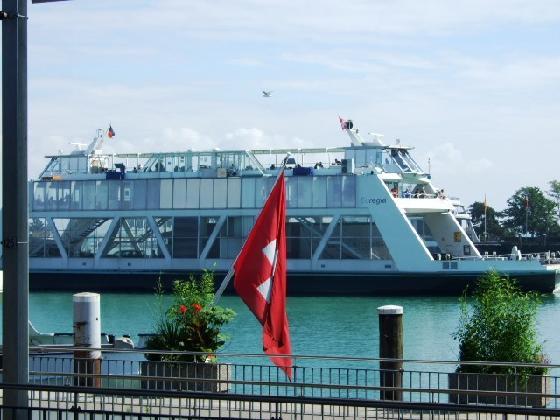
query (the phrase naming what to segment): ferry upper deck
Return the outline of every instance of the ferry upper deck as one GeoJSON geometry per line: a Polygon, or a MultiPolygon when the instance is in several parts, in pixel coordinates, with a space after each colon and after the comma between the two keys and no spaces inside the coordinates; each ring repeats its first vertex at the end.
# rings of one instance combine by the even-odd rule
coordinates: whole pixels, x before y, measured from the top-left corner
{"type": "Polygon", "coordinates": [[[274,183],[281,167],[285,166],[286,175],[288,267],[292,273],[447,273],[482,272],[490,268],[505,270],[542,270],[537,263],[481,256],[475,245],[477,238],[468,215],[460,210],[460,203],[432,184],[431,178],[411,156],[412,148],[400,144],[384,145],[379,134],[363,141],[357,129],[347,128],[351,143],[348,147],[330,148],[260,150],[218,150],[106,155],[100,149],[104,134],[100,131],[89,147],[64,155],[53,155],[37,180],[30,181],[30,265],[32,272],[179,272],[207,269],[226,271],[239,251],[274,183]]]}

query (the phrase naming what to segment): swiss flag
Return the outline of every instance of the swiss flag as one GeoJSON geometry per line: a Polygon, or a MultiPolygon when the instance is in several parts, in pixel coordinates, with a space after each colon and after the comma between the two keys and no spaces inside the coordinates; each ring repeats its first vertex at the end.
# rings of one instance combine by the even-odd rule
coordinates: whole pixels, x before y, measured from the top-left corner
{"type": "MultiPolygon", "coordinates": [[[[263,349],[265,353],[272,354],[291,355],[291,345],[286,307],[286,243],[285,220],[285,180],[283,171],[278,178],[255,224],[234,264],[234,286],[238,294],[263,326],[263,349]]],[[[288,377],[292,379],[292,357],[271,357],[272,362],[284,370],[288,377]]]]}

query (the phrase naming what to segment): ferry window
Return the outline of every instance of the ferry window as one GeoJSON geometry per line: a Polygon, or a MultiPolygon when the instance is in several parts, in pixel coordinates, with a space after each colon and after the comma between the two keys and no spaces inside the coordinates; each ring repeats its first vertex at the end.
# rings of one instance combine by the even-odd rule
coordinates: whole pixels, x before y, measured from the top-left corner
{"type": "Polygon", "coordinates": [[[342,194],[341,207],[355,207],[355,198],[356,194],[355,187],[355,176],[343,176],[341,180],[342,190],[342,194]]]}
{"type": "Polygon", "coordinates": [[[298,206],[297,204],[298,195],[297,190],[298,192],[298,177],[286,177],[286,197],[287,207],[294,208],[298,206]]]}
{"type": "Polygon", "coordinates": [[[366,154],[365,150],[356,150],[355,155],[355,161],[356,167],[359,167],[366,166],[366,154]]]}
{"type": "MultiPolygon", "coordinates": [[[[78,257],[85,258],[94,256],[100,243],[107,233],[110,223],[110,219],[104,218],[55,218],[53,222],[60,236],[63,245],[67,253],[68,257],[78,257]]],[[[49,249],[48,253],[57,252],[53,249],[49,249]]]]}
{"type": "Polygon", "coordinates": [[[366,166],[375,165],[377,158],[376,160],[376,156],[378,152],[376,149],[367,149],[366,154],[366,163],[365,161],[366,166]]]}
{"type": "Polygon", "coordinates": [[[327,178],[323,176],[313,177],[312,198],[313,201],[311,205],[315,208],[322,208],[326,207],[327,187],[327,178]]]}
{"type": "Polygon", "coordinates": [[[371,255],[372,259],[383,260],[393,260],[390,254],[387,246],[381,235],[374,221],[371,225],[371,255]]]}
{"type": "Polygon", "coordinates": [[[227,219],[227,226],[226,235],[222,236],[220,244],[220,257],[231,259],[235,258],[239,252],[241,248],[244,237],[243,234],[243,220],[241,216],[229,216],[227,219]]]}
{"type": "Polygon", "coordinates": [[[187,179],[174,179],[173,182],[173,208],[177,208],[182,209],[186,208],[187,200],[187,179]]]}
{"type": "Polygon", "coordinates": [[[371,258],[370,247],[370,220],[368,216],[356,217],[350,217],[346,216],[342,218],[341,233],[341,259],[361,259],[363,260],[371,258]]]}
{"type": "Polygon", "coordinates": [[[241,178],[228,178],[227,181],[228,185],[227,200],[227,208],[237,208],[241,207],[241,178]]]}
{"type": "Polygon", "coordinates": [[[142,210],[146,208],[146,191],[147,189],[146,184],[146,180],[133,180],[132,203],[132,208],[136,210],[142,210]]]}
{"type": "Polygon", "coordinates": [[[173,179],[162,179],[160,182],[160,191],[159,208],[168,209],[172,208],[173,179]]]}
{"type": "Polygon", "coordinates": [[[227,208],[227,178],[225,179],[213,179],[213,187],[208,191],[211,195],[213,190],[213,206],[211,207],[218,208],[227,208]]]}
{"type": "Polygon", "coordinates": [[[298,184],[298,188],[297,195],[298,196],[297,203],[297,207],[301,208],[303,207],[308,208],[312,207],[312,197],[313,199],[312,190],[312,184],[313,180],[312,177],[305,177],[297,177],[298,184]]]}
{"type": "Polygon", "coordinates": [[[242,185],[241,189],[242,199],[242,208],[255,208],[255,192],[256,194],[255,186],[256,178],[242,178],[242,185]]]}
{"type": "Polygon", "coordinates": [[[68,173],[70,168],[69,161],[69,159],[67,158],[60,158],[61,170],[62,173],[68,173]]]}
{"type": "Polygon", "coordinates": [[[173,221],[171,217],[155,217],[154,219],[155,223],[158,228],[163,241],[169,253],[172,254],[173,229],[173,221]]]}
{"type": "Polygon", "coordinates": [[[321,218],[313,217],[287,217],[286,222],[287,250],[287,257],[293,259],[310,259],[322,235],[321,228],[321,218]]]}
{"type": "Polygon", "coordinates": [[[61,257],[60,249],[54,239],[54,235],[52,230],[52,226],[46,225],[45,249],[45,257],[52,258],[61,257]]]}
{"type": "Polygon", "coordinates": [[[45,184],[46,192],[46,204],[45,208],[48,210],[56,210],[57,208],[57,183],[55,182],[48,182],[45,184]]]}
{"type": "Polygon", "coordinates": [[[71,201],[70,208],[74,210],[81,210],[82,186],[83,182],[81,181],[72,181],[71,186],[71,201]]]}
{"type": "Polygon", "coordinates": [[[123,181],[121,184],[121,209],[126,210],[131,209],[132,207],[132,202],[133,190],[134,182],[132,181],[123,181]]]}
{"type": "Polygon", "coordinates": [[[78,168],[78,172],[81,173],[86,173],[87,171],[87,158],[79,158],[78,160],[77,158],[78,168]]]}
{"type": "Polygon", "coordinates": [[[198,217],[174,217],[173,236],[173,257],[178,258],[198,258],[198,217]]]}
{"type": "Polygon", "coordinates": [[[95,199],[96,181],[84,181],[83,186],[83,198],[82,205],[84,210],[91,210],[95,209],[95,199]]]}
{"type": "Polygon", "coordinates": [[[108,207],[108,188],[107,181],[96,181],[95,205],[95,209],[106,210],[108,207]]]}
{"type": "Polygon", "coordinates": [[[28,220],[29,240],[29,257],[45,257],[45,242],[47,237],[47,233],[48,229],[46,219],[44,218],[31,218],[28,220]]]}
{"type": "MultiPolygon", "coordinates": [[[[200,217],[200,239],[199,248],[200,254],[206,245],[209,238],[212,234],[215,228],[219,218],[217,217],[200,217]]],[[[210,250],[207,255],[207,258],[219,258],[220,244],[220,234],[215,239],[210,250]]]]}
{"type": "Polygon", "coordinates": [[[320,257],[322,259],[340,259],[341,256],[340,251],[340,232],[341,220],[339,220],[336,225],[323,250],[320,257]]]}
{"type": "Polygon", "coordinates": [[[136,218],[123,218],[119,220],[118,226],[110,242],[104,251],[104,255],[108,257],[131,258],[159,258],[163,256],[158,246],[152,230],[148,222],[146,217],[138,217],[136,218]]]}
{"type": "Polygon", "coordinates": [[[251,216],[242,216],[242,223],[243,227],[242,228],[243,238],[245,238],[248,236],[254,225],[255,219],[255,217],[251,216]]]}
{"type": "Polygon", "coordinates": [[[70,189],[71,185],[69,181],[58,181],[58,210],[68,210],[70,207],[70,200],[71,198],[70,193],[70,189]]]}
{"type": "Polygon", "coordinates": [[[312,239],[312,254],[313,256],[319,246],[319,242],[326,232],[327,229],[332,220],[332,217],[318,216],[320,217],[306,218],[306,220],[313,220],[313,230],[315,234],[312,239]]]}
{"type": "Polygon", "coordinates": [[[200,179],[187,179],[187,203],[186,208],[199,208],[200,200],[200,179]]]}
{"type": "MultiPolygon", "coordinates": [[[[71,242],[73,238],[73,234],[72,229],[76,223],[72,224],[70,223],[72,219],[68,218],[52,218],[53,222],[56,229],[61,239],[63,245],[68,255],[68,256],[72,256],[72,249],[71,242]]],[[[83,223],[81,222],[88,219],[73,219],[79,223],[83,223]]]]}
{"type": "Polygon", "coordinates": [[[79,158],[70,158],[69,161],[70,165],[69,168],[71,173],[76,173],[78,170],[78,164],[79,158]]]}
{"type": "Polygon", "coordinates": [[[114,210],[120,210],[121,188],[121,181],[115,180],[111,181],[107,181],[108,185],[109,207],[109,209],[114,210]]]}
{"type": "Polygon", "coordinates": [[[160,204],[160,179],[150,179],[147,180],[146,209],[158,209],[160,204]]]}
{"type": "Polygon", "coordinates": [[[34,189],[33,200],[33,209],[36,210],[44,210],[45,208],[45,182],[34,182],[33,185],[34,189]]]}
{"type": "Polygon", "coordinates": [[[337,176],[328,176],[327,179],[327,207],[341,207],[341,178],[343,177],[337,176]]]}
{"type": "Polygon", "coordinates": [[[213,179],[200,179],[200,208],[213,208],[213,197],[214,199],[213,190],[213,179]]]}
{"type": "Polygon", "coordinates": [[[255,183],[255,207],[259,208],[263,206],[265,201],[273,187],[275,181],[274,177],[264,177],[260,178],[256,178],[255,183]]]}

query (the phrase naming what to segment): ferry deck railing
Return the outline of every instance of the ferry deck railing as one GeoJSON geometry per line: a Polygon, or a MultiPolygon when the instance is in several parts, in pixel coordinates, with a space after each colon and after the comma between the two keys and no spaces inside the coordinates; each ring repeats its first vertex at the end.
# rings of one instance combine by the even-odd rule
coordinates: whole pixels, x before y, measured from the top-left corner
{"type": "MultiPolygon", "coordinates": [[[[289,381],[281,370],[270,364],[268,358],[254,354],[219,354],[216,362],[204,363],[193,361],[199,354],[157,352],[160,356],[175,357],[182,360],[153,362],[145,359],[146,350],[122,351],[105,351],[97,369],[90,364],[79,366],[82,361],[74,359],[68,348],[53,347],[34,349],[30,358],[30,385],[0,384],[1,389],[15,388],[27,393],[29,398],[28,411],[32,417],[59,418],[77,415],[81,418],[98,418],[116,415],[121,416],[165,418],[383,418],[501,418],[505,414],[547,418],[560,416],[560,365],[547,365],[496,363],[492,365],[509,373],[480,375],[456,373],[458,362],[451,361],[403,360],[401,370],[389,371],[380,368],[381,359],[352,357],[294,356],[293,380],[289,381]],[[546,375],[529,375],[525,369],[547,368],[546,375]]],[[[469,362],[462,365],[488,367],[484,362],[469,362]]]]}

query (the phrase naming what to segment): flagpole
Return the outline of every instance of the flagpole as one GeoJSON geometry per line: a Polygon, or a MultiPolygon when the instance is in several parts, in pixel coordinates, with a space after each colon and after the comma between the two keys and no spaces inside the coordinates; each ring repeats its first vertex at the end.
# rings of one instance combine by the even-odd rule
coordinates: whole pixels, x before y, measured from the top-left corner
{"type": "Polygon", "coordinates": [[[525,200],[525,206],[526,210],[525,219],[525,233],[527,236],[528,230],[528,215],[529,203],[529,199],[528,195],[526,195],[525,200]]]}
{"type": "MultiPolygon", "coordinates": [[[[222,281],[220,286],[216,292],[214,298],[214,304],[218,303],[223,293],[227,287],[231,279],[234,274],[234,268],[238,258],[240,254],[238,254],[234,260],[228,272],[222,281]]],[[[284,171],[286,166],[287,159],[291,154],[289,152],[283,160],[282,165],[278,174],[276,178],[275,185],[284,171]]],[[[247,238],[246,238],[241,248],[242,250],[245,245],[247,238]]]]}
{"type": "Polygon", "coordinates": [[[485,194],[484,211],[484,234],[485,242],[487,242],[487,199],[485,194]]]}

